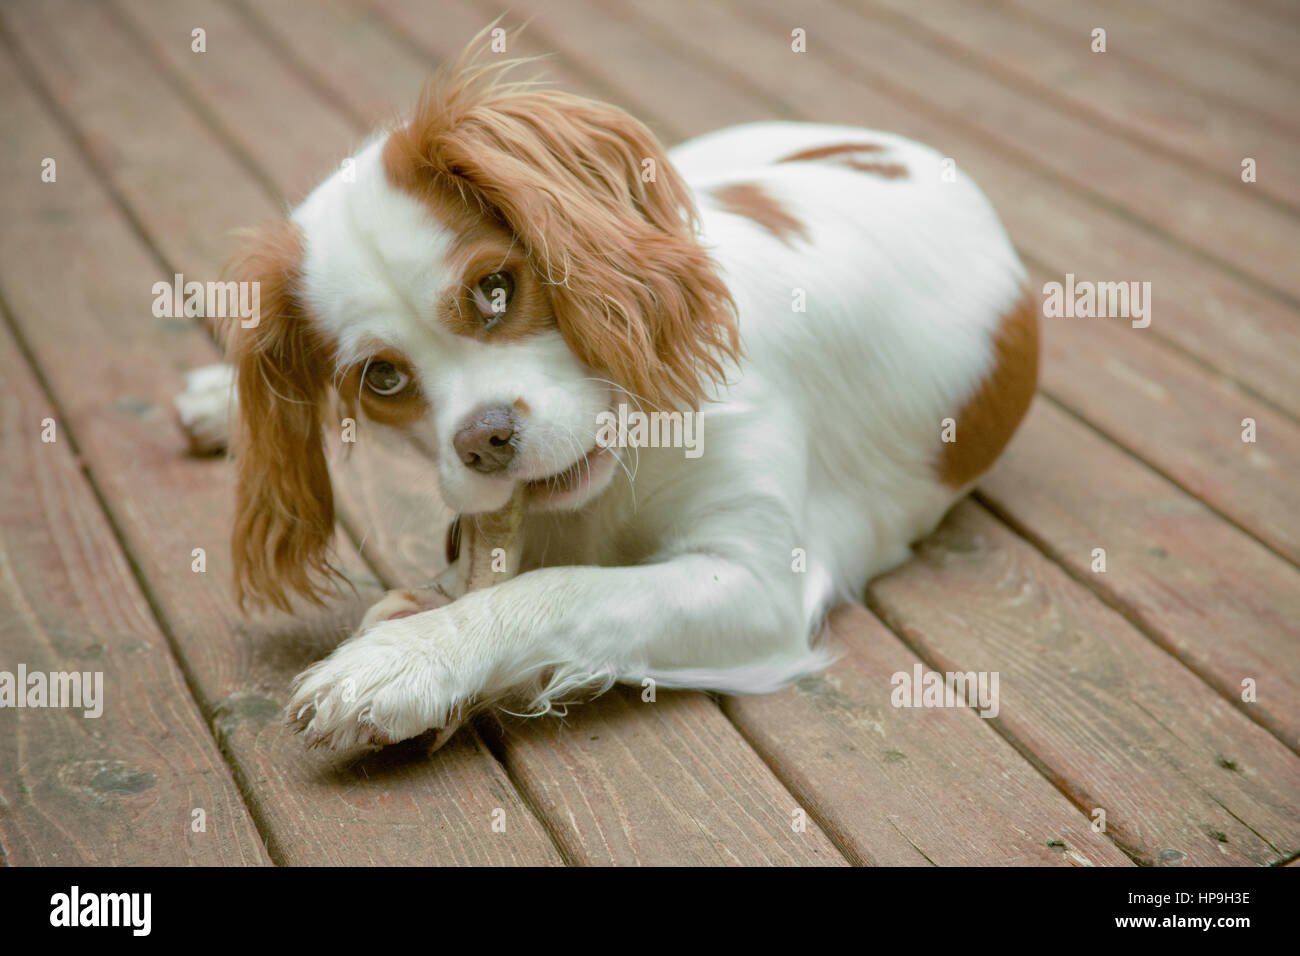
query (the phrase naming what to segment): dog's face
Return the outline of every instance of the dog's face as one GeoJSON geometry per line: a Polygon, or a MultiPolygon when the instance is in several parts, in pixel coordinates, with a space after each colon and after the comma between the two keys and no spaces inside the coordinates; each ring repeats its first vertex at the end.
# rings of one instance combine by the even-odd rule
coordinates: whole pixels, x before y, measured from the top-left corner
{"type": "Polygon", "coordinates": [[[596,416],[612,404],[614,390],[603,374],[574,353],[561,333],[551,292],[513,230],[450,198],[433,216],[425,203],[392,185],[384,169],[384,142],[376,142],[355,158],[355,183],[338,174],[321,186],[295,211],[292,220],[306,238],[301,265],[301,295],[307,310],[334,347],[334,384],[347,406],[373,422],[405,429],[436,454],[441,491],[449,507],[464,514],[494,510],[505,504],[516,482],[528,482],[533,508],[577,508],[603,489],[614,474],[614,450],[595,447],[596,416]]]}
{"type": "Polygon", "coordinates": [[[240,263],[238,279],[261,282],[262,315],[256,328],[228,327],[227,347],[237,368],[241,431],[238,447],[238,510],[234,538],[237,589],[284,608],[292,591],[319,598],[334,518],[322,431],[332,398],[342,413],[403,430],[435,453],[442,492],[449,506],[462,514],[494,510],[505,504],[517,482],[528,483],[530,508],[577,509],[602,492],[615,477],[618,450],[597,447],[598,414],[622,400],[654,407],[695,403],[737,345],[729,295],[697,240],[689,195],[648,130],[618,109],[563,94],[502,84],[496,68],[465,70],[434,83],[410,124],[377,138],[302,203],[288,220],[259,234],[240,263]]]}

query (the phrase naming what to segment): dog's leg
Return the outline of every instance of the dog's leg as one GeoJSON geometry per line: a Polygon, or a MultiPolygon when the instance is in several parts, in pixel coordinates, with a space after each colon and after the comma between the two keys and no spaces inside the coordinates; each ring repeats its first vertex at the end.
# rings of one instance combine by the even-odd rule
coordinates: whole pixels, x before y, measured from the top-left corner
{"type": "Polygon", "coordinates": [[[235,412],[234,369],[228,364],[215,364],[194,369],[186,374],[185,390],[174,397],[174,403],[180,425],[187,437],[192,452],[196,454],[212,454],[225,450],[229,445],[233,427],[233,416],[235,412]]]}
{"type": "Polygon", "coordinates": [[[538,569],[493,587],[471,592],[448,606],[381,621],[346,642],[296,679],[289,709],[290,721],[313,742],[337,747],[398,741],[448,724],[476,705],[528,690],[525,702],[540,710],[578,688],[663,674],[671,684],[674,671],[698,676],[680,683],[709,683],[697,675],[749,667],[751,674],[784,675],[785,681],[827,662],[807,646],[807,622],[801,620],[796,577],[778,562],[764,575],[739,563],[712,555],[690,554],[655,564],[631,567],[570,567],[538,569]]]}

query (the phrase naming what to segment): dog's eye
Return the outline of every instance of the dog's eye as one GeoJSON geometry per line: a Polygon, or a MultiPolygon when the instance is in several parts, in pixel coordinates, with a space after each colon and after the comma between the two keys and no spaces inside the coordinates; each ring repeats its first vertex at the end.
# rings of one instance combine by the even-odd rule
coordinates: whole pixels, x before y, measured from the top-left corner
{"type": "Polygon", "coordinates": [[[508,272],[494,272],[480,279],[473,296],[475,305],[484,319],[483,328],[491,329],[504,317],[514,291],[515,285],[513,277],[508,272]]]}
{"type": "Polygon", "coordinates": [[[374,393],[381,396],[392,396],[398,394],[406,388],[410,380],[409,376],[388,361],[374,361],[367,366],[365,374],[365,384],[374,393]]]}

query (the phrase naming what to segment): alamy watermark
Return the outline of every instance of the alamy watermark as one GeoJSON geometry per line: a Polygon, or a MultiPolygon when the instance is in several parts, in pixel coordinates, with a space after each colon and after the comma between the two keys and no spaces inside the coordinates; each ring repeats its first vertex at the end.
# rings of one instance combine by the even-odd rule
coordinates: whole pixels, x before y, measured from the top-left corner
{"type": "Polygon", "coordinates": [[[1042,290],[1045,297],[1043,315],[1049,318],[1115,318],[1130,318],[1132,328],[1147,328],[1151,322],[1151,282],[1126,281],[1108,282],[1076,281],[1073,273],[1066,273],[1064,283],[1052,281],[1045,283],[1042,290]]]}
{"type": "Polygon", "coordinates": [[[666,447],[683,448],[686,459],[699,458],[703,453],[703,415],[697,412],[657,412],[647,413],[620,403],[617,413],[611,410],[600,412],[597,416],[596,444],[603,448],[614,447],[653,448],[666,447]]]}
{"type": "Polygon", "coordinates": [[[135,937],[148,936],[151,931],[151,912],[152,894],[148,892],[99,893],[82,892],[79,886],[73,885],[68,893],[54,893],[50,900],[51,910],[49,921],[52,927],[129,927],[135,937]]]}
{"type": "Polygon", "coordinates": [[[103,672],[57,672],[28,671],[25,664],[19,664],[17,672],[0,671],[0,708],[81,708],[85,718],[99,718],[103,711],[103,672]]]}
{"type": "Polygon", "coordinates": [[[903,671],[895,672],[891,677],[891,703],[895,708],[912,707],[939,708],[974,707],[982,718],[995,718],[999,711],[999,672],[925,672],[922,664],[916,663],[911,673],[903,671]]]}
{"type": "Polygon", "coordinates": [[[195,317],[218,318],[238,317],[242,328],[256,328],[260,321],[260,282],[212,281],[205,283],[194,281],[186,282],[182,274],[175,274],[172,283],[161,281],[154,283],[151,290],[155,297],[152,309],[153,315],[158,318],[190,318],[195,317]]]}

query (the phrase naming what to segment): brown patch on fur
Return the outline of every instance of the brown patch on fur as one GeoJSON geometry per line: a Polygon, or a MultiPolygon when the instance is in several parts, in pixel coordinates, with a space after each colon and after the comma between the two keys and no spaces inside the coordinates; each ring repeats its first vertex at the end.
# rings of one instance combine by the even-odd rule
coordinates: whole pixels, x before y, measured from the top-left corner
{"type": "Polygon", "coordinates": [[[413,367],[402,353],[392,348],[379,348],[366,360],[354,363],[346,370],[338,382],[339,397],[348,413],[353,413],[358,403],[368,418],[378,423],[399,428],[412,425],[426,416],[429,410],[413,367]],[[402,392],[391,396],[378,395],[363,385],[363,373],[368,363],[388,361],[409,377],[410,383],[402,392]]]}
{"type": "Polygon", "coordinates": [[[908,177],[909,169],[901,163],[865,161],[854,157],[854,154],[879,152],[884,149],[883,145],[870,143],[845,143],[812,148],[794,153],[777,161],[779,163],[810,161],[829,159],[839,165],[891,179],[908,177]]]}
{"type": "Polygon", "coordinates": [[[531,412],[531,408],[524,398],[520,397],[513,402],[513,408],[522,415],[527,415],[531,412]]]}
{"type": "Polygon", "coordinates": [[[411,123],[389,135],[382,154],[389,182],[421,200],[458,235],[492,225],[513,239],[527,260],[538,286],[547,293],[555,323],[576,357],[653,405],[698,404],[708,381],[723,381],[726,360],[737,356],[739,342],[732,300],[711,259],[695,238],[695,214],[689,191],[648,129],[623,111],[592,100],[501,79],[513,62],[476,62],[468,55],[439,75],[424,94],[411,123]],[[654,161],[655,182],[642,180],[644,160],[654,161]]]}
{"type": "Polygon", "coordinates": [[[884,149],[883,145],[871,143],[843,143],[806,149],[787,156],[777,161],[778,163],[804,161],[813,161],[833,156],[863,152],[878,152],[884,149]]]}
{"type": "Polygon", "coordinates": [[[1039,349],[1038,304],[1033,296],[1026,294],[1012,310],[1003,316],[995,336],[993,366],[956,416],[955,442],[943,443],[937,471],[942,482],[954,488],[963,487],[988,470],[1008,443],[1030,405],[1037,386],[1039,349]]]}
{"type": "Polygon", "coordinates": [[[725,185],[711,191],[725,211],[751,219],[788,245],[793,245],[793,238],[809,239],[806,226],[786,210],[784,206],[755,183],[744,182],[725,185]]]}
{"type": "Polygon", "coordinates": [[[910,174],[908,168],[898,163],[869,163],[849,159],[845,159],[840,164],[858,171],[866,172],[889,179],[904,178],[910,174]]]}
{"type": "Polygon", "coordinates": [[[289,611],[289,593],[299,592],[317,604],[328,591],[324,584],[340,573],[328,562],[327,553],[334,529],[333,499],[322,439],[323,415],[333,361],[333,344],[321,338],[296,293],[302,257],[302,236],[296,226],[284,221],[259,232],[232,270],[240,281],[259,281],[261,314],[258,326],[245,329],[236,320],[226,324],[226,351],[236,370],[240,431],[236,443],[237,493],[232,545],[235,589],[241,610],[248,598],[289,611]]]}

